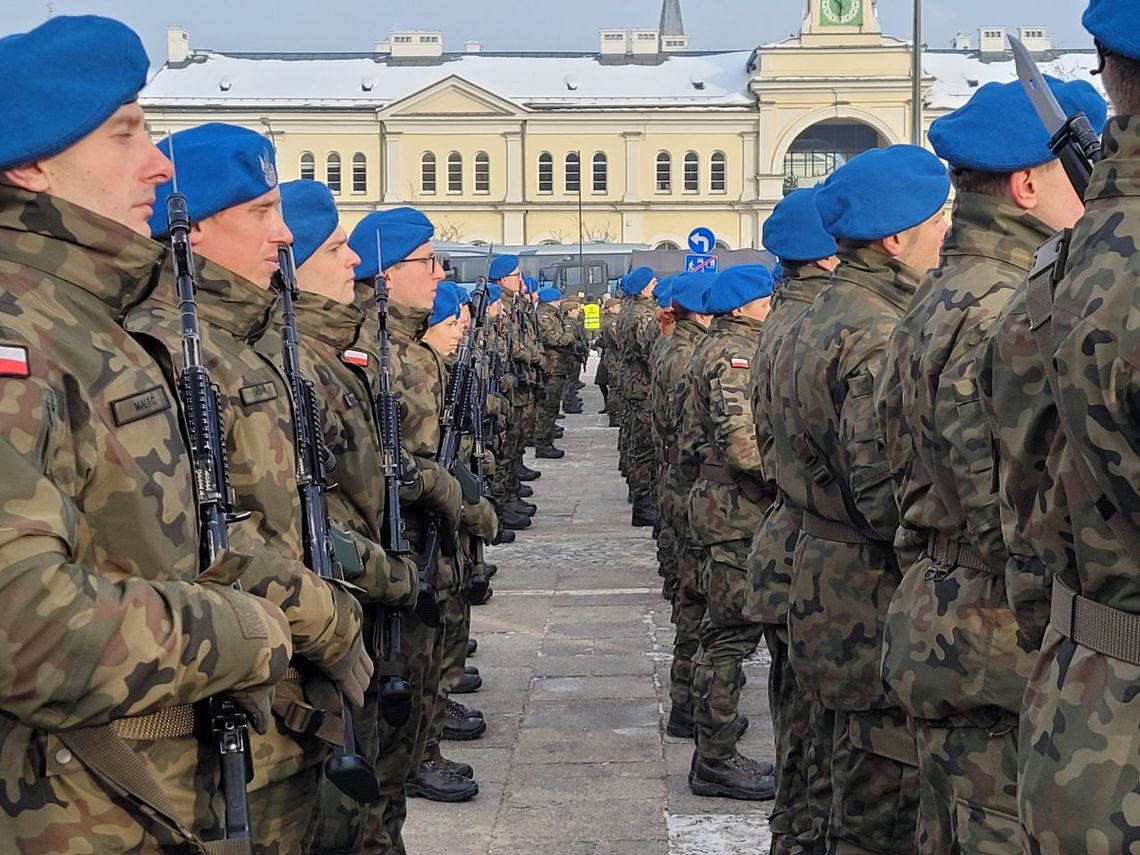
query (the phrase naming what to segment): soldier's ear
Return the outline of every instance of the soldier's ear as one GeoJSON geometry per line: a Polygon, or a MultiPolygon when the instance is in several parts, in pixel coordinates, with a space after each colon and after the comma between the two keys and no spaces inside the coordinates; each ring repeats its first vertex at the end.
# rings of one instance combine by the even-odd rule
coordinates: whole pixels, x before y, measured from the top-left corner
{"type": "Polygon", "coordinates": [[[46,193],[51,191],[51,182],[47,173],[42,167],[40,161],[30,163],[4,170],[0,177],[3,183],[34,193],[46,193]]]}
{"type": "Polygon", "coordinates": [[[1007,187],[1010,198],[1014,205],[1023,210],[1032,211],[1040,205],[1039,185],[1037,179],[1038,169],[1023,169],[1010,174],[1007,187]]]}
{"type": "Polygon", "coordinates": [[[199,245],[205,237],[205,231],[203,227],[203,222],[199,222],[192,224],[190,231],[190,241],[192,247],[199,245]]]}

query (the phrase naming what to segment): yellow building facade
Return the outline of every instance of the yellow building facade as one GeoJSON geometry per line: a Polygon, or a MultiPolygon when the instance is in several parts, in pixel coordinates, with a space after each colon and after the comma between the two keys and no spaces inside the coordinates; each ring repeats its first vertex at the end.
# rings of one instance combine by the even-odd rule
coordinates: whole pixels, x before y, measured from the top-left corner
{"type": "MultiPolygon", "coordinates": [[[[760,248],[762,222],[789,188],[814,183],[858,151],[911,139],[911,44],[881,33],[873,2],[808,0],[800,34],[750,51],[688,52],[677,0],[665,0],[661,27],[650,30],[602,30],[597,54],[487,53],[471,42],[463,53],[444,53],[441,33],[393,33],[370,54],[237,54],[191,50],[187,31],[170,29],[168,59],[140,98],[157,136],[208,121],[227,121],[263,131],[275,141],[282,181],[307,176],[330,184],[349,228],[371,210],[412,204],[430,215],[441,239],[473,244],[572,244],[595,241],[681,248],[694,225],[712,228],[724,248],[760,248]]],[[[952,50],[922,52],[923,127],[963,103],[980,84],[1016,77],[1000,28],[981,28],[977,46],[960,36],[952,50]]],[[[1041,28],[1020,29],[1050,73],[1073,77],[1096,64],[1091,52],[1054,52],[1041,28]]]]}

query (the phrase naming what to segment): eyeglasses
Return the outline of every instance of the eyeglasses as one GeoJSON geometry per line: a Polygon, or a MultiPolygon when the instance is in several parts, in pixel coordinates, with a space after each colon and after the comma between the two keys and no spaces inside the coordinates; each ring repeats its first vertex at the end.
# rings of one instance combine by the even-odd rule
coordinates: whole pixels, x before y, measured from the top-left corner
{"type": "Polygon", "coordinates": [[[399,263],[422,262],[428,262],[431,266],[431,272],[435,272],[436,268],[443,269],[436,256],[434,254],[426,257],[408,258],[399,263]]]}

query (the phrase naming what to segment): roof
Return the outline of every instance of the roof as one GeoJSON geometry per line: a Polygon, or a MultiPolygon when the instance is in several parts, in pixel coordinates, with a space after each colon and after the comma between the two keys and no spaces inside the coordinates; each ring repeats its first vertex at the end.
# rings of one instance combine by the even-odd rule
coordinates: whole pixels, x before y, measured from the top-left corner
{"type": "MultiPolygon", "coordinates": [[[[979,87],[990,82],[1011,82],[1018,79],[1013,60],[982,60],[976,52],[968,53],[949,51],[927,51],[922,58],[925,73],[935,78],[930,100],[930,108],[952,110],[964,105],[979,87]]],[[[1040,60],[1038,64],[1043,73],[1065,80],[1082,79],[1091,82],[1107,100],[1100,77],[1093,77],[1088,74],[1099,65],[1095,51],[1053,51],[1051,59],[1040,60]]]]}
{"type": "Polygon", "coordinates": [[[669,55],[654,64],[606,64],[595,54],[446,54],[433,60],[412,63],[378,54],[256,54],[195,52],[187,63],[163,66],[140,95],[143,106],[227,106],[383,108],[454,76],[530,109],[575,108],[607,109],[652,108],[750,108],[755,102],[749,91],[748,51],[690,52],[669,55]]]}

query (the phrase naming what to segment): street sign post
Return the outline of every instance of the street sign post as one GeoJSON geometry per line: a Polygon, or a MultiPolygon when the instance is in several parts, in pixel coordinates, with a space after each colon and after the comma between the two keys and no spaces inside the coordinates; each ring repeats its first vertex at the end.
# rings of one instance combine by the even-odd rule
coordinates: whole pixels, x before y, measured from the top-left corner
{"type": "Polygon", "coordinates": [[[716,273],[718,268],[718,258],[716,255],[697,253],[687,254],[685,258],[685,272],[693,272],[716,273]]]}
{"type": "Polygon", "coordinates": [[[698,227],[693,229],[688,238],[689,247],[692,253],[696,254],[705,255],[709,254],[715,249],[716,245],[715,235],[712,230],[706,227],[698,227]]]}

